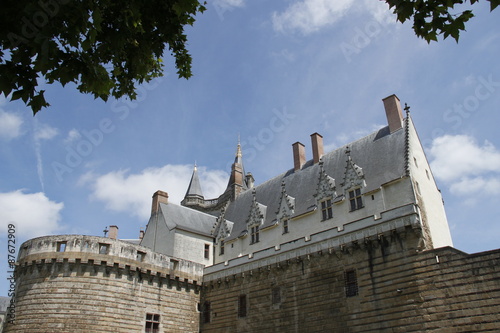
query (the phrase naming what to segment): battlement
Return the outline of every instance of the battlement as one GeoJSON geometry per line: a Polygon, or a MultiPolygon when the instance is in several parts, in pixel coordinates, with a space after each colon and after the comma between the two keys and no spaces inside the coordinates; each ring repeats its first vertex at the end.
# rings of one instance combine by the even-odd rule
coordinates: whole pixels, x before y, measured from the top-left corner
{"type": "Polygon", "coordinates": [[[152,251],[148,248],[124,241],[102,237],[79,235],[58,235],[34,238],[23,243],[18,256],[18,265],[22,267],[44,263],[61,262],[100,265],[141,272],[164,277],[168,276],[191,281],[200,281],[203,273],[203,265],[185,260],[171,257],[152,251]]]}

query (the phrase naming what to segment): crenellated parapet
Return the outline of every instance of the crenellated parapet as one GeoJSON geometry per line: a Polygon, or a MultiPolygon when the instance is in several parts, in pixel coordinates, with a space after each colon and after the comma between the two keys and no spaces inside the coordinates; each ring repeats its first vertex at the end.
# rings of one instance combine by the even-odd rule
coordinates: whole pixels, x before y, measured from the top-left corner
{"type": "Polygon", "coordinates": [[[54,262],[61,262],[101,265],[109,267],[115,267],[129,271],[138,271],[154,275],[169,276],[184,280],[199,281],[203,273],[203,265],[180,259],[171,257],[152,251],[148,248],[142,246],[119,240],[102,237],[78,235],[62,235],[60,236],[49,236],[34,238],[22,244],[18,259],[18,265],[20,269],[27,266],[33,265],[48,264],[54,262]]]}
{"type": "Polygon", "coordinates": [[[22,244],[15,270],[16,280],[16,315],[14,324],[6,327],[5,332],[51,332],[55,333],[70,332],[140,332],[148,327],[148,318],[158,318],[161,331],[171,330],[177,332],[198,332],[199,317],[195,310],[199,302],[203,269],[203,265],[186,260],[171,257],[152,251],[145,247],[127,242],[103,237],[76,235],[62,235],[35,238],[22,244]]]}

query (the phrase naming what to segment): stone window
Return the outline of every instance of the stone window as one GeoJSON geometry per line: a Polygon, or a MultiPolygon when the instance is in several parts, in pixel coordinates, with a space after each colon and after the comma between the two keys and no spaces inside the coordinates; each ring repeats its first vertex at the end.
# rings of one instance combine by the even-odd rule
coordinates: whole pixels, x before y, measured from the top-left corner
{"type": "Polygon", "coordinates": [[[283,222],[283,234],[285,234],[289,232],[289,221],[288,219],[284,219],[283,222]]]}
{"type": "Polygon", "coordinates": [[[259,226],[257,225],[252,227],[251,228],[251,244],[258,243],[259,241],[259,226]]]}
{"type": "Polygon", "coordinates": [[[107,254],[109,253],[109,249],[110,245],[108,244],[103,243],[99,243],[99,254],[107,254]]]}
{"type": "Polygon", "coordinates": [[[361,189],[359,188],[357,188],[350,191],[349,191],[350,211],[352,211],[360,209],[364,207],[361,195],[361,189]]]}
{"type": "Polygon", "coordinates": [[[136,260],[142,262],[144,259],[146,255],[146,253],[141,251],[137,251],[136,260]]]}
{"type": "Polygon", "coordinates": [[[272,289],[272,304],[275,305],[281,303],[281,288],[279,287],[275,287],[273,288],[272,289]]]}
{"type": "Polygon", "coordinates": [[[209,259],[210,257],[210,246],[209,244],[205,244],[204,247],[204,257],[205,259],[209,259]]]}
{"type": "Polygon", "coordinates": [[[238,303],[238,317],[242,318],[247,316],[247,298],[246,294],[243,294],[239,296],[238,303]]]}
{"type": "Polygon", "coordinates": [[[220,250],[219,255],[224,255],[225,247],[225,245],[224,240],[220,240],[220,250]]]}
{"type": "Polygon", "coordinates": [[[211,304],[209,301],[205,301],[203,305],[202,314],[204,323],[210,323],[211,319],[211,304]]]}
{"type": "Polygon", "coordinates": [[[160,322],[160,316],[159,314],[155,314],[147,313],[146,316],[145,329],[145,333],[158,333],[160,332],[159,328],[160,322]]]}
{"type": "Polygon", "coordinates": [[[358,294],[358,284],[357,279],[356,270],[352,269],[353,270],[347,270],[344,272],[345,288],[346,297],[350,297],[357,296],[358,294]]]}
{"type": "Polygon", "coordinates": [[[68,242],[64,241],[62,242],[57,242],[57,252],[65,252],[66,247],[67,243],[68,242]]]}
{"type": "Polygon", "coordinates": [[[327,199],[322,201],[321,201],[322,221],[330,219],[333,217],[332,201],[331,199],[327,199]]]}

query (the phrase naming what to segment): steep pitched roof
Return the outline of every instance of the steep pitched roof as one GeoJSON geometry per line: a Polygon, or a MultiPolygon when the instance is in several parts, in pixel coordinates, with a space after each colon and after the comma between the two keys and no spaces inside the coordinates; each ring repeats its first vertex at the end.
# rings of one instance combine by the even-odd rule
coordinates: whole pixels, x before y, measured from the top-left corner
{"type": "MultiPolygon", "coordinates": [[[[322,159],[325,173],[339,183],[344,181],[346,168],[349,158],[345,152],[348,145],[350,152],[350,157],[353,163],[361,168],[367,183],[362,192],[366,193],[378,189],[381,185],[404,176],[405,172],[405,130],[401,129],[391,134],[388,127],[384,128],[356,141],[325,154],[322,159]]],[[[295,199],[294,216],[298,216],[315,209],[316,205],[315,195],[318,188],[318,180],[320,176],[320,165],[310,160],[305,164],[301,170],[295,171],[291,169],[269,180],[255,188],[255,200],[262,205],[267,207],[262,228],[272,225],[279,207],[283,181],[286,187],[286,193],[295,199]]],[[[225,218],[234,223],[231,235],[228,240],[236,238],[246,231],[246,223],[249,216],[253,198],[252,191],[245,191],[238,196],[235,201],[231,202],[226,209],[225,218]]],[[[336,189],[340,196],[342,190],[336,189]]]]}
{"type": "Polygon", "coordinates": [[[168,254],[168,248],[172,244],[166,244],[165,239],[168,234],[174,230],[182,230],[203,236],[212,237],[211,232],[216,221],[216,217],[187,207],[171,204],[160,203],[158,213],[152,215],[149,220],[145,234],[141,242],[141,245],[148,247],[158,252],[168,254]]]}
{"type": "Polygon", "coordinates": [[[197,170],[196,164],[195,164],[190,182],[186,193],[185,197],[198,197],[203,198],[203,196],[199,179],[198,175],[197,170]]]}

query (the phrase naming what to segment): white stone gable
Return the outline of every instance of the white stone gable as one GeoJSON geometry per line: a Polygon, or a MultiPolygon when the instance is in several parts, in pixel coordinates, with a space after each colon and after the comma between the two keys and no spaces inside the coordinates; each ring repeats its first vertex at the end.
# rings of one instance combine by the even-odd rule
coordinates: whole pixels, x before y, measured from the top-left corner
{"type": "Polygon", "coordinates": [[[366,187],[366,184],[364,174],[362,168],[355,164],[350,155],[349,149],[347,147],[346,152],[348,156],[347,163],[344,176],[344,181],[342,185],[344,192],[352,188],[361,187],[366,187]]]}
{"type": "Polygon", "coordinates": [[[262,225],[264,220],[266,210],[266,206],[261,204],[256,201],[256,192],[254,188],[252,192],[253,197],[251,206],[249,216],[247,220],[247,226],[262,225]]]}
{"type": "Polygon", "coordinates": [[[286,193],[285,184],[283,181],[281,185],[282,187],[278,211],[277,210],[276,214],[278,221],[284,217],[288,217],[292,216],[294,212],[295,202],[295,198],[290,196],[286,193]]]}
{"type": "Polygon", "coordinates": [[[317,189],[315,196],[318,202],[326,198],[334,198],[337,196],[336,194],[335,179],[327,175],[323,167],[323,162],[321,159],[319,163],[320,168],[317,189]]]}

